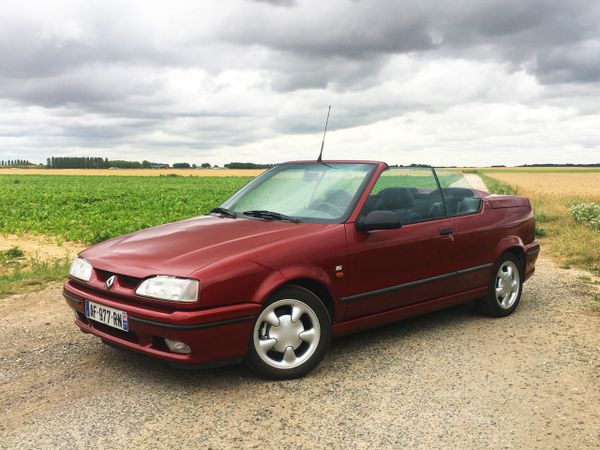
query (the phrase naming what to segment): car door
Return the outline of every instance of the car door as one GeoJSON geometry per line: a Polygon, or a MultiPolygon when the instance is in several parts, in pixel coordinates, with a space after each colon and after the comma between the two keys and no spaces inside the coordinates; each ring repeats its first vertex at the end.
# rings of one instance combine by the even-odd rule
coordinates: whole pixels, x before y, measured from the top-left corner
{"type": "Polygon", "coordinates": [[[348,259],[344,271],[346,284],[345,289],[346,295],[340,300],[347,304],[346,320],[377,313],[441,297],[455,292],[452,279],[456,271],[456,257],[454,249],[454,218],[446,216],[437,182],[431,169],[403,168],[383,172],[370,194],[361,212],[361,217],[372,211],[394,211],[401,219],[403,226],[397,229],[365,232],[357,230],[354,223],[347,223],[348,259]]]}
{"type": "Polygon", "coordinates": [[[447,215],[454,218],[453,232],[455,253],[460,256],[457,261],[457,273],[455,283],[456,287],[462,291],[467,291],[486,286],[490,280],[497,242],[497,218],[485,213],[480,191],[475,190],[470,186],[461,173],[453,170],[439,169],[436,171],[446,204],[447,215]]]}

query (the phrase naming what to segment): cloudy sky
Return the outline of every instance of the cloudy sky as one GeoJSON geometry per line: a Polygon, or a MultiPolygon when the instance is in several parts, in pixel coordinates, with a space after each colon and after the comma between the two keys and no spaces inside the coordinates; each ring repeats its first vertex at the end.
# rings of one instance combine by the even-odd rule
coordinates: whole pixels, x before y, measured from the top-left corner
{"type": "Polygon", "coordinates": [[[356,0],[76,1],[1,1],[0,6],[0,159],[27,159],[38,163],[53,155],[99,156],[122,159],[223,164],[232,161],[276,162],[317,157],[328,104],[333,105],[325,154],[327,158],[379,159],[398,164],[417,162],[444,165],[474,165],[555,162],[600,162],[600,3],[596,0],[460,0],[446,1],[356,0]]]}

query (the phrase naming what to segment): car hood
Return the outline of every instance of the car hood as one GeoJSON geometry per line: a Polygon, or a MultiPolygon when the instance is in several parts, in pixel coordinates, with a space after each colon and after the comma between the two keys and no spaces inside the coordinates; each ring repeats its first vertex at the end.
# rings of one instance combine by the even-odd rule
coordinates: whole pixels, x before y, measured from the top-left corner
{"type": "Polygon", "coordinates": [[[244,253],[262,246],[316,232],[327,225],[297,223],[244,218],[235,219],[212,216],[203,216],[151,228],[109,240],[84,250],[80,255],[98,269],[140,278],[158,274],[181,276],[186,276],[211,263],[236,254],[244,253]]]}

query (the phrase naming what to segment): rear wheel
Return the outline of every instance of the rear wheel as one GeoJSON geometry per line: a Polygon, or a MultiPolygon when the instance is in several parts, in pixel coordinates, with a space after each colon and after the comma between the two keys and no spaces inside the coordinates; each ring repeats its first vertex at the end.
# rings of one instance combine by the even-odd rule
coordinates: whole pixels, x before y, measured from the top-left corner
{"type": "Polygon", "coordinates": [[[523,281],[521,264],[518,258],[512,253],[504,253],[499,259],[494,271],[488,287],[488,295],[482,300],[483,311],[493,317],[502,317],[510,315],[517,307],[521,297],[523,281]]]}
{"type": "Polygon", "coordinates": [[[312,370],[320,361],[325,353],[331,339],[331,324],[328,312],[324,305],[315,294],[303,288],[296,286],[290,286],[281,290],[265,304],[255,323],[246,358],[246,362],[249,367],[261,376],[272,379],[288,379],[300,377],[312,370]]]}

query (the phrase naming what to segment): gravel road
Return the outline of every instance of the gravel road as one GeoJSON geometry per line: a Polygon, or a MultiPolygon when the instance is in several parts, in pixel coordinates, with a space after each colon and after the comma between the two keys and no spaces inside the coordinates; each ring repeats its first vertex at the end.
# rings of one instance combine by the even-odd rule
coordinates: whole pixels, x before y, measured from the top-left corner
{"type": "Polygon", "coordinates": [[[598,448],[600,444],[600,314],[591,310],[589,290],[574,272],[561,269],[542,257],[535,277],[527,283],[520,307],[510,318],[492,319],[480,316],[469,306],[461,306],[334,340],[327,356],[315,372],[300,380],[272,382],[257,379],[243,365],[198,372],[173,370],[159,361],[105,347],[97,339],[77,331],[57,285],[38,293],[0,299],[0,448],[211,448],[237,447],[282,448],[392,448],[407,447],[436,448],[598,448]]]}

